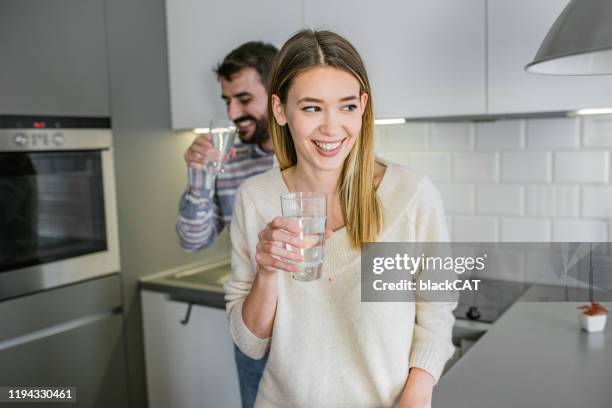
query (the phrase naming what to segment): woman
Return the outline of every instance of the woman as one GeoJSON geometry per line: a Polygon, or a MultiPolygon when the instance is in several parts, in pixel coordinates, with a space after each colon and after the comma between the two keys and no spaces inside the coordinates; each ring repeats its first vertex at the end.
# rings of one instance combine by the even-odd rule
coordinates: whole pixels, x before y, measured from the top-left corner
{"type": "Polygon", "coordinates": [[[289,39],[275,61],[269,86],[269,126],[280,167],[247,180],[238,190],[231,229],[232,249],[232,276],[225,286],[228,313],[232,337],[242,351],[253,358],[261,358],[270,346],[270,353],[257,396],[255,407],[388,407],[398,402],[400,407],[430,407],[432,389],[453,349],[451,339],[453,303],[360,303],[360,248],[362,243],[377,241],[447,241],[447,235],[441,199],[428,178],[407,168],[375,161],[373,147],[373,113],[370,87],[364,65],[356,50],[343,38],[332,32],[303,30],[289,39]],[[285,249],[287,245],[305,247],[299,237],[299,226],[292,220],[280,217],[280,194],[298,191],[327,192],[327,226],[329,230],[324,249],[323,278],[312,282],[293,281],[289,272],[296,272],[300,256],[285,249]]]}

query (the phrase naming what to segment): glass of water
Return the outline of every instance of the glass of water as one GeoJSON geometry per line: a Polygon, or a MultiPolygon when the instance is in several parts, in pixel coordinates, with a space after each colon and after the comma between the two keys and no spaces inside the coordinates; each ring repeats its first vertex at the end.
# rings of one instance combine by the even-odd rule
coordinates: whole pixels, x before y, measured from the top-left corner
{"type": "Polygon", "coordinates": [[[296,264],[299,268],[300,272],[292,273],[292,278],[301,281],[312,281],[320,278],[323,261],[323,246],[325,234],[326,222],[326,194],[313,192],[296,192],[281,195],[281,201],[282,215],[296,220],[299,224],[301,230],[299,238],[306,244],[306,248],[294,248],[288,245],[287,249],[300,254],[304,257],[304,261],[296,264]]]}
{"type": "Polygon", "coordinates": [[[234,141],[236,134],[236,125],[231,121],[227,119],[213,119],[210,123],[209,131],[211,136],[211,142],[214,148],[219,151],[219,154],[215,160],[206,160],[204,164],[204,170],[209,173],[214,174],[223,173],[223,163],[225,156],[229,153],[234,141]]]}

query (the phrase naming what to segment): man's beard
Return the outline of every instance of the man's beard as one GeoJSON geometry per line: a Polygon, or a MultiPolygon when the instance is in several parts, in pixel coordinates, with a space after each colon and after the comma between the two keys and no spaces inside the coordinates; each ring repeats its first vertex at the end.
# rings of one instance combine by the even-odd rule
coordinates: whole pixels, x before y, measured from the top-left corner
{"type": "Polygon", "coordinates": [[[267,119],[263,118],[264,119],[257,120],[251,116],[246,117],[242,117],[236,120],[235,119],[235,123],[239,122],[243,120],[248,119],[254,120],[255,125],[255,129],[252,134],[247,139],[243,134],[239,132],[238,134],[242,142],[246,144],[257,144],[261,145],[269,140],[268,124],[267,119]]]}

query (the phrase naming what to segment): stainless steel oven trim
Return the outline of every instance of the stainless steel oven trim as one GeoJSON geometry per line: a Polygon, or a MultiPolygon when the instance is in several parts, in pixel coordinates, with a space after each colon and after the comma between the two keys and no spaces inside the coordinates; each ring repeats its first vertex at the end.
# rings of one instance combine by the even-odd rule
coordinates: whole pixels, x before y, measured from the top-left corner
{"type": "Polygon", "coordinates": [[[108,129],[0,129],[0,152],[37,151],[66,150],[78,150],[107,149],[112,147],[112,132],[108,129]],[[23,144],[17,143],[19,139],[23,144]]]}
{"type": "MultiPolygon", "coordinates": [[[[0,273],[0,300],[7,299],[73,283],[84,280],[119,272],[120,268],[120,260],[114,167],[113,150],[107,146],[101,153],[106,222],[107,250],[91,254],[19,269],[7,272],[0,273]]],[[[110,131],[101,131],[106,133],[112,144],[112,135],[110,131]]],[[[47,148],[47,151],[56,150],[47,148]]]]}

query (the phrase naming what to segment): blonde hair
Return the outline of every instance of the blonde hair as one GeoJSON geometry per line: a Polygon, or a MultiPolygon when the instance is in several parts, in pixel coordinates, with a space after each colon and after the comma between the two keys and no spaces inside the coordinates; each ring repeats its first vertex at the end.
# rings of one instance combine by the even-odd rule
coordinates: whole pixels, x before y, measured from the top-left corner
{"type": "Polygon", "coordinates": [[[374,186],[374,120],[371,90],[364,64],[356,49],[345,39],[336,33],[329,31],[302,30],[291,37],[284,45],[274,61],[268,86],[268,116],[269,128],[275,151],[281,170],[291,167],[297,163],[297,154],[288,125],[280,126],[275,120],[272,109],[272,95],[277,95],[284,106],[286,104],[288,92],[297,76],[314,67],[327,66],[343,70],[357,79],[360,84],[360,94],[364,93],[368,94],[368,100],[362,118],[362,125],[359,136],[344,162],[338,186],[342,210],[351,244],[354,248],[359,248],[363,243],[376,241],[383,224],[381,204],[374,186]]]}

